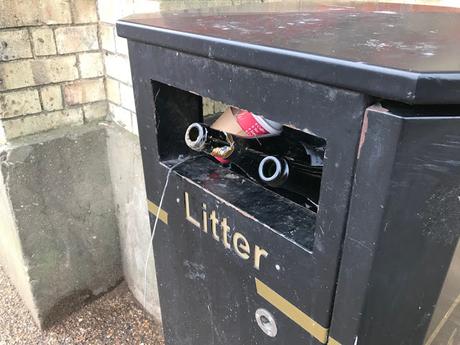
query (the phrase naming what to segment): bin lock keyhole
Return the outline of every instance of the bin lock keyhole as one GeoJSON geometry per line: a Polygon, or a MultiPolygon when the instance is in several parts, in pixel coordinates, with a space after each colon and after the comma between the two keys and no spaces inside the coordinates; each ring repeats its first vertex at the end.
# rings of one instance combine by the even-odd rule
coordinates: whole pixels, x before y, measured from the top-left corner
{"type": "Polygon", "coordinates": [[[263,332],[267,335],[271,337],[276,337],[277,333],[277,327],[276,322],[273,316],[268,310],[261,308],[260,308],[256,310],[255,315],[256,320],[258,325],[263,332]]]}

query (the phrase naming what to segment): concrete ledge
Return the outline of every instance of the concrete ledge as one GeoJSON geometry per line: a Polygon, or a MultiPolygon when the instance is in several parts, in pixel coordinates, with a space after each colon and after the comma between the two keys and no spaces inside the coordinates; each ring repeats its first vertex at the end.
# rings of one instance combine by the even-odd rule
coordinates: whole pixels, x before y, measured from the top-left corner
{"type": "Polygon", "coordinates": [[[161,322],[161,316],[153,254],[151,252],[147,265],[147,288],[145,292],[145,266],[150,240],[150,226],[146,200],[146,195],[142,161],[138,136],[116,125],[112,125],[107,128],[108,138],[108,155],[113,187],[113,193],[116,206],[120,237],[124,277],[138,302],[159,322],[161,322]],[[146,295],[144,304],[144,293],[146,295]]]}
{"type": "Polygon", "coordinates": [[[39,326],[45,327],[77,308],[83,303],[115,286],[122,278],[118,226],[108,159],[107,138],[107,125],[88,125],[68,130],[56,130],[10,142],[0,147],[0,260],[39,326]]]}

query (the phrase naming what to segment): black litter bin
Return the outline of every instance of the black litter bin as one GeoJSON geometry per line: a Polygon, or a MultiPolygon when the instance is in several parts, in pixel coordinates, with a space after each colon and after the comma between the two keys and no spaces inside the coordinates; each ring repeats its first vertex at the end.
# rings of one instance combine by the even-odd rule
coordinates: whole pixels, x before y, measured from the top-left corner
{"type": "Polygon", "coordinates": [[[118,34],[128,40],[149,208],[152,228],[159,213],[154,248],[165,336],[167,345],[339,344],[346,345],[460,345],[460,252],[457,248],[460,225],[460,9],[395,4],[357,3],[318,4],[296,1],[205,11],[132,16],[117,22],[118,34]],[[190,124],[202,121],[202,96],[257,113],[281,124],[294,136],[308,135],[324,142],[324,165],[321,176],[317,211],[305,208],[279,192],[188,149],[183,136],[190,124]],[[173,167],[161,207],[160,202],[167,173],[173,167]]]}

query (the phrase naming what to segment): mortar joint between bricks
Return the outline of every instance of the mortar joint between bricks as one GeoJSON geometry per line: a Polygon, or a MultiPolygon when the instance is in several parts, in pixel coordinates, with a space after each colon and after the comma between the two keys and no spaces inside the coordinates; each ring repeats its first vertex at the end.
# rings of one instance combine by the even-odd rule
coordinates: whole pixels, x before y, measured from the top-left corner
{"type": "Polygon", "coordinates": [[[52,32],[53,40],[56,50],[56,55],[58,54],[58,50],[56,37],[55,30],[51,28],[50,28],[52,32]]]}
{"type": "Polygon", "coordinates": [[[33,39],[31,29],[29,26],[27,29],[29,45],[29,46],[31,50],[33,60],[34,59],[36,58],[35,49],[35,47],[33,43],[33,39]]]}
{"type": "Polygon", "coordinates": [[[74,8],[73,3],[75,1],[71,0],[68,0],[70,13],[71,21],[72,24],[75,24],[75,12],[74,14],[75,6],[74,8]]]}
{"type": "MultiPolygon", "coordinates": [[[[43,101],[41,87],[37,87],[38,97],[41,109],[43,111],[45,110],[44,103],[43,101]]],[[[44,86],[42,87],[44,87],[48,86],[46,85],[44,86]]]]}
{"type": "Polygon", "coordinates": [[[30,60],[31,61],[38,60],[46,60],[52,58],[75,56],[76,54],[91,53],[96,53],[101,52],[101,51],[97,49],[94,49],[90,50],[86,50],[68,53],[54,54],[38,56],[35,56],[35,55],[31,58],[19,58],[12,60],[4,61],[0,61],[0,63],[13,63],[30,60]]]}
{"type": "Polygon", "coordinates": [[[29,24],[30,25],[23,25],[5,28],[0,28],[0,32],[14,31],[19,30],[39,28],[45,28],[47,27],[51,29],[70,27],[75,27],[97,25],[99,24],[99,22],[79,23],[65,23],[49,24],[41,22],[36,23],[38,24],[33,25],[29,24]]]}
{"type": "MultiPolygon", "coordinates": [[[[100,18],[98,8],[98,0],[96,0],[96,13],[98,22],[97,29],[97,34],[99,49],[99,51],[101,55],[103,71],[103,79],[105,96],[105,100],[108,102],[107,80],[107,74],[105,60],[104,49],[102,48],[102,44],[101,25],[100,18]]],[[[107,110],[108,108],[108,103],[107,105],[107,110]]]]}
{"type": "Polygon", "coordinates": [[[64,87],[64,83],[60,83],[59,85],[60,89],[62,104],[63,109],[65,109],[67,106],[65,102],[65,96],[64,87]]]}
{"type": "Polygon", "coordinates": [[[78,53],[75,53],[76,62],[75,67],[77,68],[78,76],[79,79],[82,79],[81,67],[80,62],[80,57],[78,53]]]}

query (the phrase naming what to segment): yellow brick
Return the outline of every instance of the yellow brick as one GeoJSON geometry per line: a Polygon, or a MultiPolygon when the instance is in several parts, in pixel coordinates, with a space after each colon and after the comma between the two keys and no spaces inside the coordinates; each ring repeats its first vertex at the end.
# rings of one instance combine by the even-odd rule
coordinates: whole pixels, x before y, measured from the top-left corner
{"type": "Polygon", "coordinates": [[[40,11],[34,10],[36,11],[30,9],[36,8],[36,4],[33,6],[33,0],[25,0],[21,1],[15,0],[0,0],[0,26],[3,28],[16,27],[32,25],[37,25],[40,21],[40,11]]]}
{"type": "Polygon", "coordinates": [[[34,26],[46,24],[66,24],[71,23],[71,15],[70,11],[69,0],[0,0],[0,26],[4,28],[26,26],[34,26]]]}
{"type": "Polygon", "coordinates": [[[127,39],[120,37],[116,35],[115,38],[115,40],[116,52],[120,54],[127,55],[128,55],[128,48],[127,39]]]}
{"type": "Polygon", "coordinates": [[[78,78],[78,71],[76,65],[76,56],[64,56],[62,57],[56,56],[43,59],[38,59],[31,61],[32,70],[35,84],[38,85],[53,83],[57,82],[68,81],[74,80],[78,78]]]}
{"type": "Polygon", "coordinates": [[[65,126],[83,124],[83,116],[82,109],[78,108],[71,109],[67,109],[48,113],[44,113],[37,115],[28,116],[21,118],[8,120],[3,122],[4,131],[6,139],[11,139],[49,130],[65,126]]]}
{"type": "Polygon", "coordinates": [[[52,55],[56,54],[56,46],[54,41],[54,37],[52,29],[45,27],[41,28],[33,29],[31,30],[32,36],[32,40],[34,48],[35,55],[38,56],[52,55]]]}
{"type": "Polygon", "coordinates": [[[0,123],[0,144],[5,144],[7,142],[6,135],[4,131],[3,123],[1,121],[0,123]]]}
{"type": "Polygon", "coordinates": [[[13,31],[6,31],[0,32],[0,61],[9,61],[17,59],[26,58],[32,57],[32,53],[31,49],[27,30],[15,30],[13,31]]]}
{"type": "Polygon", "coordinates": [[[32,71],[31,65],[29,60],[24,60],[20,61],[15,61],[7,63],[0,63],[0,90],[14,89],[34,85],[34,77],[32,71]]]}
{"type": "Polygon", "coordinates": [[[72,0],[71,3],[74,20],[74,23],[94,23],[98,21],[97,14],[96,4],[96,0],[72,0]]]}
{"type": "Polygon", "coordinates": [[[59,85],[49,85],[51,86],[46,86],[42,88],[41,87],[40,93],[41,91],[41,97],[44,110],[49,111],[58,110],[63,108],[63,101],[62,97],[61,88],[59,85]]]}
{"type": "Polygon", "coordinates": [[[104,70],[102,57],[101,53],[97,52],[95,53],[87,53],[79,54],[79,61],[81,77],[86,78],[98,77],[104,75],[104,70]]]}
{"type": "Polygon", "coordinates": [[[116,80],[107,77],[106,81],[107,99],[111,102],[118,104],[122,103],[121,102],[119,82],[116,80]]]}
{"type": "Polygon", "coordinates": [[[214,113],[214,104],[212,100],[208,98],[203,98],[203,115],[205,116],[209,115],[213,115],[214,113]]]}
{"type": "Polygon", "coordinates": [[[38,92],[37,90],[24,90],[22,91],[18,91],[8,92],[0,94],[0,118],[8,118],[37,113],[41,112],[41,107],[38,92]]]}
{"type": "Polygon", "coordinates": [[[215,115],[213,114],[224,112],[228,107],[229,106],[225,104],[208,98],[203,98],[203,114],[204,116],[211,115],[215,115]]]}
{"type": "Polygon", "coordinates": [[[215,101],[214,102],[214,113],[218,113],[223,112],[228,108],[228,105],[221,102],[215,101]]]}
{"type": "Polygon", "coordinates": [[[83,106],[84,116],[84,118],[86,122],[90,122],[98,120],[102,120],[106,118],[108,113],[108,106],[106,101],[102,101],[102,102],[93,103],[89,104],[83,106]]]}
{"type": "Polygon", "coordinates": [[[135,114],[119,106],[113,104],[109,104],[109,113],[111,117],[112,121],[116,123],[127,130],[137,135],[138,135],[137,119],[135,114]]]}
{"type": "Polygon", "coordinates": [[[132,84],[129,60],[128,58],[123,56],[111,54],[110,53],[105,55],[105,63],[106,71],[107,75],[113,78],[121,81],[128,84],[132,84]]]}
{"type": "Polygon", "coordinates": [[[160,1],[142,0],[136,0],[138,1],[134,1],[132,11],[134,13],[154,13],[159,11],[161,2],[160,1]]]}
{"type": "Polygon", "coordinates": [[[131,128],[129,130],[134,134],[138,136],[139,135],[138,128],[137,116],[136,113],[132,113],[131,116],[132,120],[131,121],[131,128]]]}
{"type": "Polygon", "coordinates": [[[97,25],[88,25],[84,26],[79,26],[63,27],[55,29],[56,42],[59,55],[62,54],[79,52],[95,50],[99,49],[98,39],[97,34],[97,25]]]}
{"type": "Polygon", "coordinates": [[[134,97],[133,92],[133,88],[130,86],[125,85],[127,84],[120,84],[120,88],[121,104],[123,107],[134,112],[136,111],[134,97]]]}
{"type": "Polygon", "coordinates": [[[0,64],[0,79],[3,79],[0,83],[0,90],[12,89],[35,85],[39,85],[65,81],[70,81],[78,78],[78,71],[76,67],[76,56],[67,56],[61,57],[53,56],[53,57],[30,60],[15,61],[7,63],[0,64]]]}
{"type": "Polygon", "coordinates": [[[103,100],[105,100],[105,91],[103,79],[98,79],[94,80],[79,80],[72,83],[64,86],[64,97],[66,105],[71,105],[87,103],[103,100]]]}
{"type": "MultiPolygon", "coordinates": [[[[39,0],[38,3],[40,12],[40,21],[45,24],[67,24],[71,23],[71,14],[69,0],[39,0]]],[[[31,0],[33,1],[27,0],[24,2],[32,2],[31,7],[29,7],[28,11],[34,11],[37,5],[37,1],[31,0]]],[[[18,2],[25,1],[23,0],[19,1],[15,0],[18,2]]]]}
{"type": "Polygon", "coordinates": [[[119,106],[113,104],[109,104],[109,112],[113,121],[117,122],[119,124],[123,127],[127,127],[131,126],[131,112],[119,106]]]}
{"type": "Polygon", "coordinates": [[[102,49],[112,52],[116,52],[115,40],[114,25],[110,24],[102,23],[100,25],[100,29],[101,41],[102,49]]]}
{"type": "Polygon", "coordinates": [[[98,0],[98,8],[101,21],[114,24],[117,20],[127,15],[132,14],[133,0],[119,0],[115,1],[111,0],[98,0]]]}

